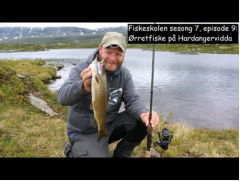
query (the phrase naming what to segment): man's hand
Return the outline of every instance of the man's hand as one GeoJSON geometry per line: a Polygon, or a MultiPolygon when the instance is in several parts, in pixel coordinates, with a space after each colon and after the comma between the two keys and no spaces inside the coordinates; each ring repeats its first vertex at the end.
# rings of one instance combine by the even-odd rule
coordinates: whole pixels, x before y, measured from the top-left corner
{"type": "MultiPolygon", "coordinates": [[[[154,131],[156,126],[159,122],[159,119],[158,114],[154,111],[152,111],[152,114],[151,125],[153,129],[154,131]]],[[[145,124],[147,127],[149,124],[149,112],[145,113],[142,113],[140,117],[141,117],[141,119],[145,124]]]]}
{"type": "Polygon", "coordinates": [[[90,93],[91,91],[91,80],[92,74],[91,69],[91,65],[89,65],[89,67],[83,70],[80,75],[83,81],[83,88],[85,91],[90,93]]]}

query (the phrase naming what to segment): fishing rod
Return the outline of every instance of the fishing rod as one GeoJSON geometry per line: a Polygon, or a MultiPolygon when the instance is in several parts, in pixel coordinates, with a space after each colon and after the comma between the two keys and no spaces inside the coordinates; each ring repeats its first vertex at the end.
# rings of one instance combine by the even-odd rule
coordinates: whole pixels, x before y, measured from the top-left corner
{"type": "MultiPolygon", "coordinates": [[[[151,150],[152,136],[152,127],[151,123],[152,117],[152,109],[153,93],[153,89],[154,73],[154,69],[155,53],[155,44],[153,44],[152,57],[152,67],[151,84],[150,101],[150,106],[149,119],[148,117],[149,123],[147,127],[147,148],[146,155],[144,156],[149,157],[151,157],[151,152],[150,148],[151,150]]],[[[155,22],[154,23],[155,25],[155,22]]]]}
{"type": "MultiPolygon", "coordinates": [[[[149,119],[148,117],[149,123],[147,127],[147,150],[145,156],[146,158],[150,158],[151,156],[151,143],[153,142],[155,147],[158,146],[160,146],[162,149],[167,150],[168,148],[168,146],[171,141],[173,137],[173,134],[170,134],[170,131],[166,128],[163,129],[162,133],[158,132],[159,141],[161,142],[152,141],[152,127],[151,123],[152,117],[152,109],[153,95],[153,91],[154,75],[154,71],[155,53],[155,44],[153,44],[152,57],[152,67],[151,84],[150,100],[150,104],[149,119]]],[[[154,24],[156,24],[155,21],[154,24]]]]}

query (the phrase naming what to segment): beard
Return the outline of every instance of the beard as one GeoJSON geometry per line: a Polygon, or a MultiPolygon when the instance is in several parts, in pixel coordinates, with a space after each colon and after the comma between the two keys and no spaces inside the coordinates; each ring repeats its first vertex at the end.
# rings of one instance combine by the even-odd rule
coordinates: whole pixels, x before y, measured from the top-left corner
{"type": "Polygon", "coordinates": [[[105,61],[105,65],[106,71],[110,72],[114,72],[120,67],[122,63],[117,62],[119,61],[113,62],[106,59],[105,61]]]}
{"type": "MultiPolygon", "coordinates": [[[[119,68],[120,68],[123,62],[123,60],[121,61],[115,60],[117,61],[112,61],[108,59],[105,59],[105,67],[106,71],[111,73],[114,72],[119,68]]],[[[103,58],[102,57],[101,52],[99,55],[99,61],[102,61],[103,58]]]]}

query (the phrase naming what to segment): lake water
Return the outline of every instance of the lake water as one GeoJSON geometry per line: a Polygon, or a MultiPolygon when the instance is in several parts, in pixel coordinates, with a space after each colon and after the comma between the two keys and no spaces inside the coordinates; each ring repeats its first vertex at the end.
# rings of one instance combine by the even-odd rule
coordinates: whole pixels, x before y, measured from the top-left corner
{"type": "MultiPolygon", "coordinates": [[[[160,112],[160,110],[165,118],[173,112],[173,116],[167,121],[171,122],[176,121],[182,122],[189,121],[194,128],[207,127],[211,129],[231,129],[229,128],[239,129],[239,55],[223,54],[209,54],[189,55],[166,52],[155,52],[154,84],[153,97],[153,110],[160,112]]],[[[41,58],[47,61],[60,61],[66,66],[56,74],[63,76],[48,87],[53,91],[57,91],[68,77],[70,70],[75,66],[71,63],[84,62],[87,58],[95,49],[55,49],[49,51],[31,52],[0,53],[0,59],[20,59],[24,58],[31,59],[41,58]]],[[[136,90],[148,109],[150,106],[150,94],[151,80],[152,58],[152,51],[145,51],[138,49],[128,49],[125,58],[123,65],[129,69],[132,75],[136,90]]],[[[124,110],[123,105],[120,111],[124,110]]]]}

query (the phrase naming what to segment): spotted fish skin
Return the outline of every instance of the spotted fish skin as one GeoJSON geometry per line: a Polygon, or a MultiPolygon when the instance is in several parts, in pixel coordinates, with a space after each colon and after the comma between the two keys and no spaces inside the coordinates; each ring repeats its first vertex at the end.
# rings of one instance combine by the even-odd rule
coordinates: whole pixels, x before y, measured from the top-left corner
{"type": "Polygon", "coordinates": [[[92,101],[91,108],[93,109],[94,115],[94,125],[99,127],[98,128],[98,142],[100,141],[102,137],[107,136],[109,136],[105,127],[106,121],[107,106],[108,102],[107,85],[105,67],[105,63],[103,59],[101,62],[98,62],[96,58],[91,65],[92,77],[91,91],[92,97],[92,101]]]}

